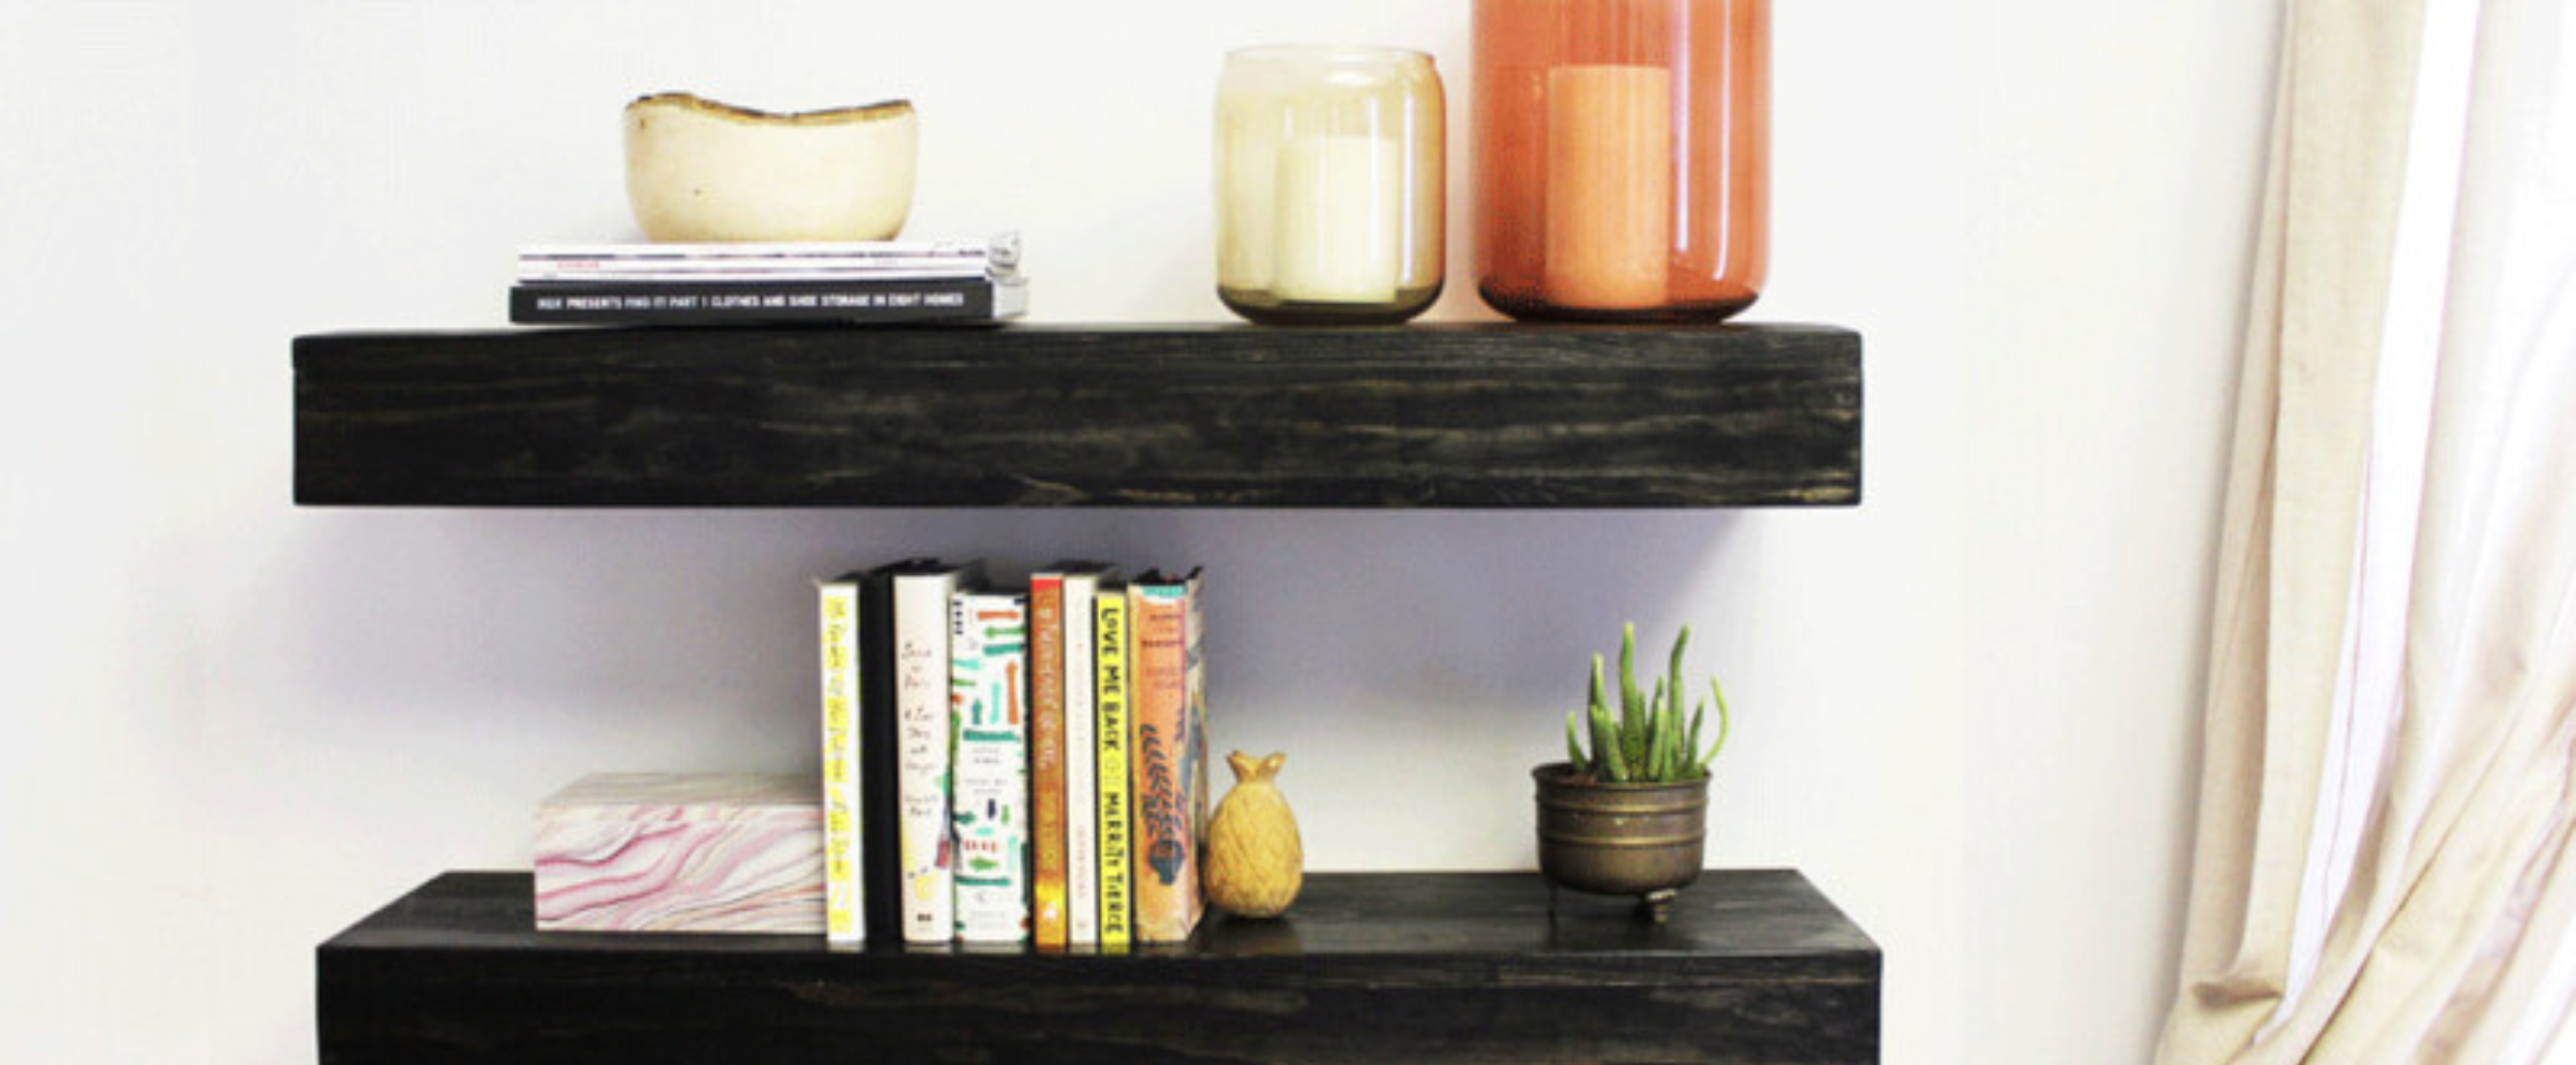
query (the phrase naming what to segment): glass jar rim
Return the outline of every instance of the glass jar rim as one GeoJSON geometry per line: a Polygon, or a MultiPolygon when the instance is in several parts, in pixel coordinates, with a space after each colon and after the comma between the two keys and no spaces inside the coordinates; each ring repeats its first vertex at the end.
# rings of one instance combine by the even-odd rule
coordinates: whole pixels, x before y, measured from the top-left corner
{"type": "Polygon", "coordinates": [[[1242,47],[1227,51],[1227,62],[1281,62],[1290,61],[1335,63],[1418,62],[1427,66],[1434,65],[1434,57],[1426,52],[1387,46],[1328,44],[1281,44],[1242,47]]]}

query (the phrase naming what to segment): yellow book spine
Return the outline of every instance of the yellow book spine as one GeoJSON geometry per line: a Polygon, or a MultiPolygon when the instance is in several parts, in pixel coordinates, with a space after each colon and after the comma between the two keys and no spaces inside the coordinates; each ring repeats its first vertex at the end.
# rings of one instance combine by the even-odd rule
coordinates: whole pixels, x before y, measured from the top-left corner
{"type": "Polygon", "coordinates": [[[1128,736],[1129,730],[1128,622],[1125,596],[1105,588],[1095,603],[1095,668],[1097,680],[1097,787],[1099,848],[1099,936],[1102,949],[1121,952],[1132,944],[1131,824],[1129,798],[1128,736]]]}
{"type": "Polygon", "coordinates": [[[857,590],[854,584],[836,581],[820,587],[823,772],[827,940],[846,944],[864,939],[859,826],[860,741],[857,717],[860,678],[858,661],[857,590]]]}

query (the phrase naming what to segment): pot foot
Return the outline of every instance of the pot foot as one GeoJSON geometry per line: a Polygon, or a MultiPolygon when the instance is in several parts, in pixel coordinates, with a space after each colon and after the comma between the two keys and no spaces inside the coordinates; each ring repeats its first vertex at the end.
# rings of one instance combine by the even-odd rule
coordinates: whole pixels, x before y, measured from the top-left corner
{"type": "Polygon", "coordinates": [[[1668,923],[1672,905],[1678,894],[1677,889],[1665,889],[1647,893],[1640,898],[1639,913],[1653,923],[1660,925],[1668,923]]]}

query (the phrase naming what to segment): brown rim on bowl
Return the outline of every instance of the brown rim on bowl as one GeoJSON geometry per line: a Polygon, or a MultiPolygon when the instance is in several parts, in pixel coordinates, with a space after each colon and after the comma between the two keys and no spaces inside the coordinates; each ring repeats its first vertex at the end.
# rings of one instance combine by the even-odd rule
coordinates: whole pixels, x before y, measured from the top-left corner
{"type": "Polygon", "coordinates": [[[685,92],[663,92],[640,97],[629,103],[625,110],[630,113],[647,106],[668,105],[719,118],[762,124],[800,126],[849,124],[897,118],[914,113],[909,99],[898,99],[863,105],[784,114],[757,110],[710,100],[685,92]]]}

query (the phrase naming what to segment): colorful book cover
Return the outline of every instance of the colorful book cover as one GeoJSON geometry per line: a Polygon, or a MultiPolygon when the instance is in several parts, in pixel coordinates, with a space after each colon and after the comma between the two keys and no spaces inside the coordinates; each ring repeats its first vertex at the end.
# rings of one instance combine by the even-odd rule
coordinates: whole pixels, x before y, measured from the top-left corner
{"type": "Polygon", "coordinates": [[[953,839],[950,822],[953,729],[950,698],[950,601],[962,584],[981,577],[979,568],[927,568],[893,576],[896,687],[903,938],[906,942],[945,943],[954,937],[953,839]]]}
{"type": "Polygon", "coordinates": [[[1197,866],[1205,800],[1204,712],[1192,699],[1193,654],[1191,608],[1199,577],[1196,572],[1174,579],[1148,573],[1129,588],[1132,705],[1131,790],[1133,805],[1135,939],[1149,944],[1186,942],[1202,913],[1197,866]]]}
{"type": "Polygon", "coordinates": [[[1071,943],[1086,945],[1100,943],[1097,744],[1098,729],[1095,703],[1093,629],[1095,599],[1107,567],[1079,563],[1066,565],[1062,585],[1064,603],[1065,743],[1064,758],[1067,795],[1082,797],[1068,803],[1066,826],[1068,879],[1067,896],[1071,943]]]}
{"type": "Polygon", "coordinates": [[[862,804],[861,779],[859,608],[858,577],[854,574],[818,585],[821,671],[823,816],[827,941],[834,943],[859,943],[866,933],[860,828],[862,804]]]}
{"type": "Polygon", "coordinates": [[[1129,794],[1127,636],[1127,599],[1121,590],[1104,586],[1096,600],[1094,641],[1096,671],[1099,850],[1099,943],[1104,950],[1124,950],[1132,941],[1132,841],[1129,794]]]}
{"type": "Polygon", "coordinates": [[[953,816],[955,851],[956,938],[971,943],[1010,943],[1030,938],[1028,723],[1028,603],[1024,595],[961,591],[953,600],[951,707],[956,729],[953,816]]]}
{"type": "Polygon", "coordinates": [[[1066,721],[1065,629],[1062,573],[1047,571],[1032,576],[1029,595],[1031,626],[1029,657],[1031,691],[1030,754],[1034,939],[1040,948],[1059,948],[1068,944],[1067,778],[1065,773],[1066,721]]]}

